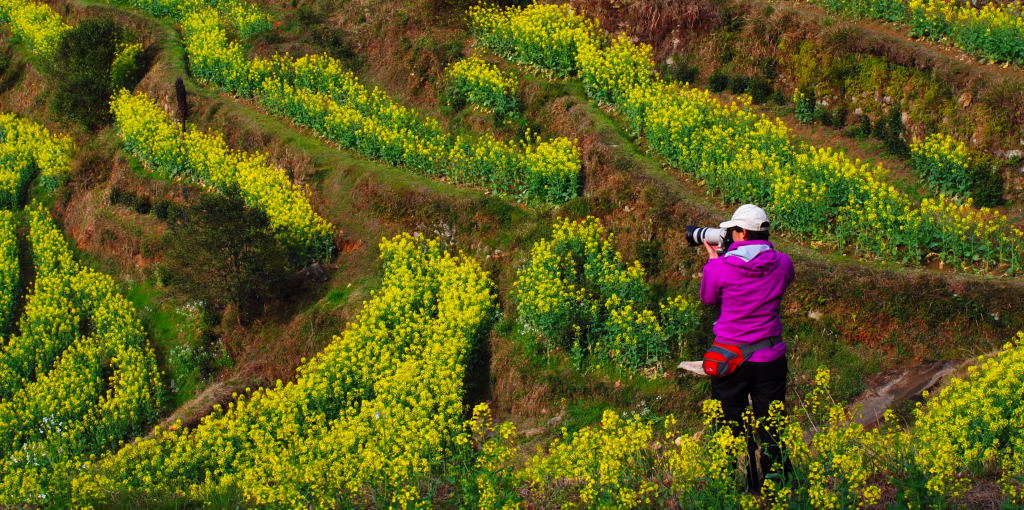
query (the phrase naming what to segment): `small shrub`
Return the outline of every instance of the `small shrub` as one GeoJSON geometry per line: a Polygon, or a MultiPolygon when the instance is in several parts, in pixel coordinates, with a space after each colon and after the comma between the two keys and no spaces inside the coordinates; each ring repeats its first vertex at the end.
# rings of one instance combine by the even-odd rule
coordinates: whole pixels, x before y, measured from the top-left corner
{"type": "Polygon", "coordinates": [[[171,224],[178,223],[185,221],[186,217],[186,211],[183,207],[173,203],[168,203],[166,221],[171,224]]]}
{"type": "Polygon", "coordinates": [[[766,80],[773,81],[777,78],[778,74],[777,67],[778,69],[778,60],[770,57],[761,59],[758,62],[758,67],[762,75],[766,80]]]}
{"type": "Polygon", "coordinates": [[[730,81],[728,75],[721,71],[716,70],[709,78],[708,87],[712,92],[723,92],[728,86],[730,81]]]}
{"type": "Polygon", "coordinates": [[[699,68],[681,60],[669,65],[666,71],[666,75],[671,79],[679,82],[688,83],[694,83],[699,75],[699,68]]]}
{"type": "Polygon", "coordinates": [[[848,106],[844,103],[840,103],[836,109],[833,116],[833,127],[838,128],[842,128],[846,126],[846,120],[849,114],[848,106]]]}
{"type": "Polygon", "coordinates": [[[151,202],[149,198],[145,196],[136,196],[134,201],[133,208],[137,213],[142,214],[149,214],[151,207],[151,202]]]}
{"type": "Polygon", "coordinates": [[[904,126],[902,120],[901,111],[899,107],[893,106],[885,117],[881,119],[875,124],[873,132],[875,138],[885,143],[887,150],[892,154],[903,157],[909,154],[909,147],[902,137],[904,126]]]}
{"type": "Polygon", "coordinates": [[[7,70],[11,63],[13,59],[13,52],[12,47],[8,46],[0,50],[0,76],[2,76],[7,70]]]}
{"type": "Polygon", "coordinates": [[[455,87],[449,85],[440,88],[438,95],[438,102],[444,115],[452,115],[457,113],[464,109],[468,104],[464,95],[457,92],[455,87]]]}
{"type": "Polygon", "coordinates": [[[754,104],[761,104],[766,102],[773,93],[771,82],[762,78],[757,78],[751,80],[747,91],[750,95],[754,104]]]}
{"type": "Polygon", "coordinates": [[[734,94],[741,94],[747,92],[748,88],[750,84],[750,78],[745,76],[737,75],[732,77],[729,81],[729,87],[730,91],[734,94]]]}
{"type": "Polygon", "coordinates": [[[58,45],[54,55],[52,72],[58,80],[50,104],[57,115],[77,122],[90,129],[94,129],[110,120],[108,101],[112,91],[111,78],[111,67],[117,53],[118,46],[126,37],[125,31],[110,18],[87,18],[66,33],[58,45]]]}
{"type": "Polygon", "coordinates": [[[842,131],[842,135],[849,138],[862,138],[861,133],[861,127],[858,125],[846,126],[842,131]]]}
{"type": "Polygon", "coordinates": [[[731,44],[723,48],[719,56],[719,62],[722,64],[726,64],[730,62],[735,58],[736,54],[735,48],[731,44]]]}
{"type": "Polygon", "coordinates": [[[119,205],[124,203],[123,193],[121,189],[116,187],[111,189],[110,193],[108,198],[111,205],[119,205]]]}
{"type": "Polygon", "coordinates": [[[976,203],[981,206],[994,206],[1003,204],[1003,194],[1005,185],[1003,175],[996,166],[992,165],[979,167],[975,176],[975,180],[972,193],[976,203]]]}
{"type": "Polygon", "coordinates": [[[153,211],[156,217],[162,221],[167,221],[169,214],[170,202],[164,199],[160,199],[154,204],[153,211]]]}
{"type": "Polygon", "coordinates": [[[873,123],[871,127],[871,136],[880,141],[884,141],[887,137],[886,128],[886,121],[883,116],[873,123]]]}
{"type": "Polygon", "coordinates": [[[861,138],[866,138],[871,136],[872,130],[872,123],[868,115],[866,113],[859,116],[859,124],[857,127],[856,137],[861,138]]]}
{"type": "Polygon", "coordinates": [[[814,120],[821,124],[825,126],[831,127],[835,127],[835,121],[834,117],[828,109],[821,107],[815,109],[813,116],[814,120]]]}

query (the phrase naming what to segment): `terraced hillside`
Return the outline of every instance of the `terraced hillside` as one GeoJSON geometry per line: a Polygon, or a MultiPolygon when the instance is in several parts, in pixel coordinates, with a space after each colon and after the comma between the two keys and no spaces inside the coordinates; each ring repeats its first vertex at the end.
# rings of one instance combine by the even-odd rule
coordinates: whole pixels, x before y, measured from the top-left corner
{"type": "Polygon", "coordinates": [[[1,504],[16,507],[345,507],[998,508],[1024,504],[1024,417],[1021,413],[1024,248],[1023,171],[1024,77],[1015,46],[1021,5],[999,2],[980,9],[951,2],[629,1],[577,0],[570,4],[433,0],[261,1],[0,0],[0,237],[0,330],[4,332],[0,396],[1,504]],[[780,305],[788,348],[790,392],[762,426],[781,441],[793,471],[748,494],[741,469],[753,457],[710,396],[709,382],[674,367],[703,355],[718,311],[697,299],[705,255],[686,243],[686,225],[716,225],[748,201],[764,206],[773,221],[772,242],[794,259],[796,279],[780,305]]]}

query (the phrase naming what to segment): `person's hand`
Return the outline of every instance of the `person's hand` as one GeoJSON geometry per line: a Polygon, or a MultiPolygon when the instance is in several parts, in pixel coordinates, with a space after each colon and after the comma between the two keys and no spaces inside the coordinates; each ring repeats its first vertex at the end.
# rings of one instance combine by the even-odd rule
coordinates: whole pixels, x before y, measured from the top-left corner
{"type": "Polygon", "coordinates": [[[719,254],[717,250],[716,246],[712,245],[705,239],[703,242],[704,247],[707,253],[709,259],[714,259],[719,257],[719,254]]]}

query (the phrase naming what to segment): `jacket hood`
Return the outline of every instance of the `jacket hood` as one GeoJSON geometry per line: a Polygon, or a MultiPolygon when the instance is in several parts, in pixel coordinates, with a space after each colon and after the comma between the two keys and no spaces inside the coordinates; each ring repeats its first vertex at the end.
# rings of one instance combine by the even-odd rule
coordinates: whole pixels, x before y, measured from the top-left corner
{"type": "Polygon", "coordinates": [[[732,245],[729,250],[723,257],[724,262],[753,277],[761,277],[771,273],[779,263],[779,255],[774,249],[773,245],[767,241],[740,241],[732,245]]]}

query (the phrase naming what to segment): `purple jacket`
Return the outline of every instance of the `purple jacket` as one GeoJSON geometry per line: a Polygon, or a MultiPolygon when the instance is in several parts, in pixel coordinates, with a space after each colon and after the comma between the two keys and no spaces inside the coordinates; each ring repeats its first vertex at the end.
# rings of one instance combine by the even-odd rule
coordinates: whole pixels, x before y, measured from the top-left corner
{"type": "MultiPolygon", "coordinates": [[[[717,341],[734,344],[747,344],[781,334],[780,305],[783,294],[794,278],[794,265],[786,254],[775,251],[773,245],[767,241],[740,241],[731,245],[729,251],[721,257],[709,260],[704,267],[699,296],[704,304],[721,306],[721,314],[713,329],[717,341]]],[[[783,342],[774,346],[759,350],[748,361],[761,362],[772,361],[785,354],[787,345],[783,342]]]]}

